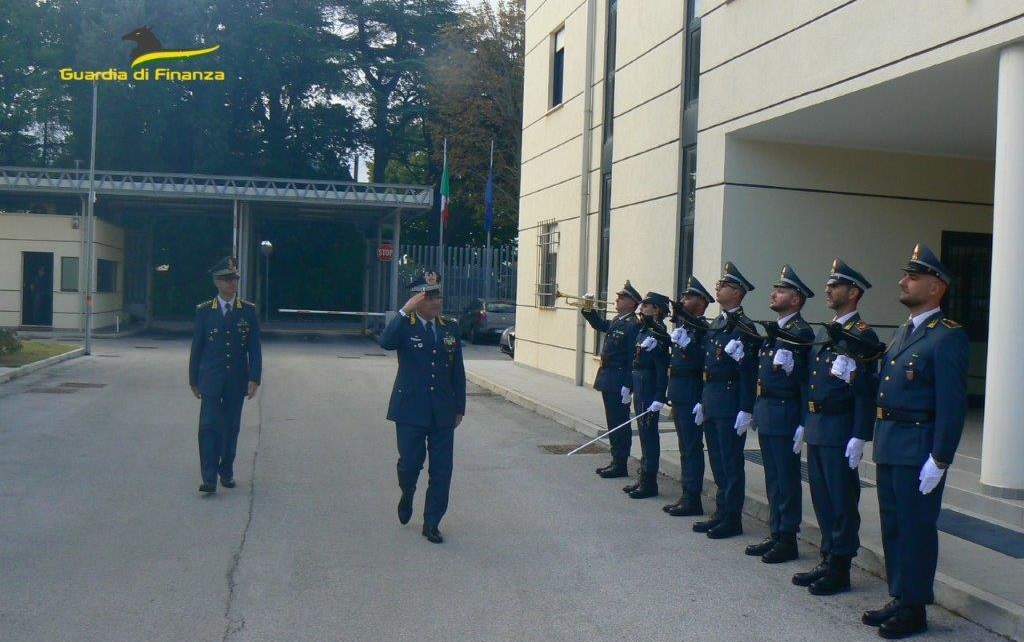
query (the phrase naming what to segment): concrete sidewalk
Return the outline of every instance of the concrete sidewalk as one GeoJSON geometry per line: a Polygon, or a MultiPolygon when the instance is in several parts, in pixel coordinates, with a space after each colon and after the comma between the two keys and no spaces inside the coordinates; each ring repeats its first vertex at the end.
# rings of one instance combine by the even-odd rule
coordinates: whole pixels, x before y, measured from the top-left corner
{"type": "MultiPolygon", "coordinates": [[[[999,521],[971,511],[977,499],[961,492],[946,492],[940,522],[940,555],[935,585],[936,600],[938,604],[997,633],[1015,640],[1024,640],[1024,533],[1015,523],[999,521]]],[[[598,393],[588,386],[578,387],[568,380],[507,361],[469,359],[465,362],[469,381],[592,439],[605,430],[603,408],[598,393]]],[[[854,563],[870,573],[885,578],[877,497],[872,485],[873,465],[861,464],[862,483],[866,486],[861,498],[861,551],[854,563]]],[[[745,512],[756,519],[767,522],[768,508],[756,434],[752,431],[747,434],[747,480],[745,512]]],[[[811,567],[818,554],[808,552],[808,544],[816,546],[820,538],[805,475],[801,540],[804,544],[801,561],[792,565],[795,572],[811,567]]],[[[672,423],[663,414],[661,426],[662,450],[661,471],[676,481],[680,475],[678,444],[672,423]]],[[[971,471],[959,469],[950,473],[949,486],[965,478],[961,486],[970,484],[971,471]]],[[[665,482],[661,489],[667,503],[678,498],[679,490],[677,484],[665,482]]],[[[708,465],[704,492],[714,498],[714,487],[708,465]]],[[[640,451],[638,440],[634,437],[633,453],[638,456],[640,451]]],[[[714,500],[705,499],[706,509],[714,500]]],[[[870,460],[870,451],[865,454],[865,460],[870,460]]]]}

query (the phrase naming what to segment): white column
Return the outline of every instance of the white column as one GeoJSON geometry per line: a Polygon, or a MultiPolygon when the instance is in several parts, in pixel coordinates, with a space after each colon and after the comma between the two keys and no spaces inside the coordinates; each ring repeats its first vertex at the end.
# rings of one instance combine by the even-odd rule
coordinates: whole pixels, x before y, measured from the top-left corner
{"type": "MultiPolygon", "coordinates": [[[[237,263],[241,278],[239,286],[239,296],[250,300],[254,298],[255,288],[251,281],[258,277],[258,264],[254,266],[252,262],[253,255],[252,222],[252,216],[249,203],[243,201],[239,206],[234,235],[237,243],[237,263]]],[[[261,307],[266,303],[262,301],[258,301],[261,307]]]]}
{"type": "Polygon", "coordinates": [[[1019,295],[1020,248],[1024,246],[1024,147],[1024,43],[1001,50],[999,61],[996,153],[993,218],[993,247],[989,336],[981,477],[983,493],[995,496],[1024,499],[1024,438],[1020,417],[1021,382],[1024,377],[1024,335],[1020,331],[1021,320],[1024,316],[1024,298],[1019,295]]]}

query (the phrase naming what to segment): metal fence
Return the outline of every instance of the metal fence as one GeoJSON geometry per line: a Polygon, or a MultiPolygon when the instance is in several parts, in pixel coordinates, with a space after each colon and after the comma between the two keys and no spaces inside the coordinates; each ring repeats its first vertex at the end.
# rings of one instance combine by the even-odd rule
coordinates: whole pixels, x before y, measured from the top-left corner
{"type": "Polygon", "coordinates": [[[407,283],[414,274],[426,268],[437,269],[442,276],[444,289],[444,311],[449,314],[456,314],[470,304],[474,299],[482,298],[499,299],[515,300],[518,251],[514,246],[491,247],[489,288],[488,289],[487,247],[444,247],[444,262],[438,260],[438,246],[403,245],[397,258],[400,262],[400,283],[407,283]]]}

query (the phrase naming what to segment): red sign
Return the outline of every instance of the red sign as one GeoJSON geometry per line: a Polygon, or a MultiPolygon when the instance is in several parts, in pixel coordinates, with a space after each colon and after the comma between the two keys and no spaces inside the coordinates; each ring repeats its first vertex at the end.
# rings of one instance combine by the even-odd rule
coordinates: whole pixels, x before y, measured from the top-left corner
{"type": "Polygon", "coordinates": [[[380,261],[389,262],[393,260],[394,256],[394,246],[389,243],[381,243],[377,249],[377,257],[380,261]]]}

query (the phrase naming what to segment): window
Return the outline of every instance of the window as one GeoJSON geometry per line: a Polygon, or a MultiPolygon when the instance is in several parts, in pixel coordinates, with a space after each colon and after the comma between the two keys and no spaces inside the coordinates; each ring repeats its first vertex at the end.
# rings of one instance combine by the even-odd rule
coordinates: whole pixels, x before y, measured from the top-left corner
{"type": "Polygon", "coordinates": [[[992,259],[992,234],[949,232],[943,231],[941,261],[953,272],[954,278],[946,295],[943,308],[950,317],[963,325],[971,341],[988,341],[988,329],[992,259]]]}
{"type": "Polygon", "coordinates": [[[79,257],[61,257],[61,265],[60,286],[61,292],[75,292],[79,291],[79,257]]]}
{"type": "Polygon", "coordinates": [[[559,233],[555,222],[541,223],[539,228],[537,245],[538,255],[538,275],[537,292],[538,306],[551,308],[555,307],[557,287],[557,256],[559,249],[559,233]]]}
{"type": "Polygon", "coordinates": [[[118,262],[104,259],[97,259],[97,278],[96,293],[111,292],[117,291],[117,270],[118,262]]]}
{"type": "Polygon", "coordinates": [[[552,35],[552,51],[550,105],[551,109],[563,103],[564,77],[564,26],[552,35]]]}

